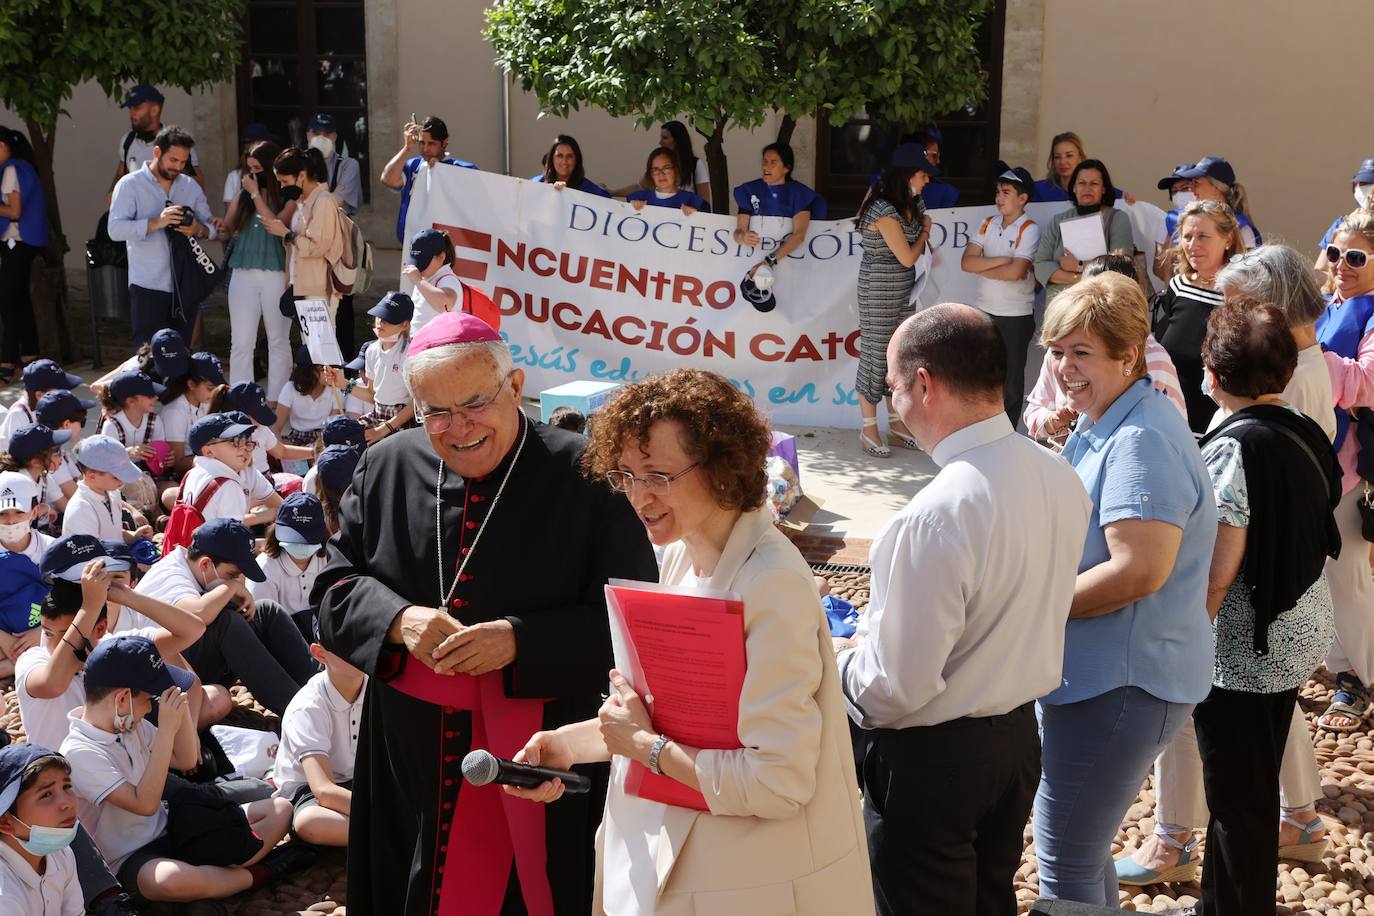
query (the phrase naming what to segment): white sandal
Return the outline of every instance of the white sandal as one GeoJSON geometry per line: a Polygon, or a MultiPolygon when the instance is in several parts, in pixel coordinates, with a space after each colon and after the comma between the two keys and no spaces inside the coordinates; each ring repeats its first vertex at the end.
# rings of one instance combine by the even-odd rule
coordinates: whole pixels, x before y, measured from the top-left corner
{"type": "Polygon", "coordinates": [[[888,433],[890,438],[895,440],[896,444],[904,448],[915,451],[920,451],[919,446],[914,438],[910,435],[897,432],[893,427],[893,423],[905,424],[901,416],[895,413],[889,413],[888,418],[889,424],[888,433]]]}
{"type": "Polygon", "coordinates": [[[881,458],[889,458],[892,450],[887,446],[869,438],[864,431],[871,427],[877,432],[878,419],[874,417],[863,420],[863,428],[859,435],[860,444],[863,449],[870,457],[881,458]]]}

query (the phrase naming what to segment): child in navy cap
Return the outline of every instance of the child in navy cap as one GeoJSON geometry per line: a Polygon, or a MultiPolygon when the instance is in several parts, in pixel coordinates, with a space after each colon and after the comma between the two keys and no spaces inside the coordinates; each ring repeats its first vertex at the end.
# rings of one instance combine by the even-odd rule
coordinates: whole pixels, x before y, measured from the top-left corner
{"type": "Polygon", "coordinates": [[[59,364],[50,359],[39,359],[24,368],[22,378],[25,396],[17,400],[0,422],[0,451],[5,448],[10,438],[18,428],[39,422],[35,412],[37,401],[49,390],[71,390],[84,383],[79,376],[65,372],[59,364]]]}
{"type": "Polygon", "coordinates": [[[315,580],[326,563],[324,545],[329,536],[321,501],[312,493],[297,491],[286,497],[277,510],[274,523],[268,530],[263,551],[256,560],[265,578],[263,582],[251,582],[248,587],[255,601],[272,600],[282,606],[296,623],[307,643],[312,642],[315,626],[310,596],[315,580]]]}
{"type": "Polygon", "coordinates": [[[250,526],[265,524],[280,500],[269,479],[253,467],[254,427],[248,417],[236,411],[210,415],[194,422],[188,433],[188,449],[194,457],[194,465],[177,494],[179,502],[195,506],[205,520],[221,517],[237,519],[250,526]]]}
{"type": "Polygon", "coordinates": [[[434,228],[418,230],[411,239],[406,263],[402,267],[402,277],[414,286],[415,310],[412,320],[412,334],[418,334],[427,323],[440,314],[457,311],[475,315],[499,331],[501,313],[485,294],[460,279],[453,271],[455,255],[452,242],[446,233],[434,228]]]}
{"type": "Polygon", "coordinates": [[[39,422],[57,432],[71,432],[71,437],[59,453],[60,463],[56,469],[48,474],[42,485],[44,502],[48,502],[60,511],[64,510],[67,502],[76,490],[79,474],[70,452],[82,435],[88,418],[88,412],[97,405],[96,401],[79,398],[68,390],[60,389],[47,392],[38,401],[34,410],[39,422]]]}
{"type": "Polygon", "coordinates": [[[331,536],[338,531],[339,506],[344,493],[349,487],[360,456],[359,452],[353,448],[342,445],[334,445],[326,448],[317,458],[315,488],[323,506],[326,523],[331,536]]]}
{"type": "Polygon", "coordinates": [[[411,320],[414,314],[414,304],[410,296],[398,291],[390,291],[367,313],[374,317],[375,340],[366,345],[360,354],[361,366],[356,358],[348,367],[361,369],[361,376],[352,393],[356,397],[371,404],[371,409],[359,419],[365,428],[366,443],[370,445],[412,423],[414,412],[402,373],[410,335],[411,320]]]}
{"type": "Polygon", "coordinates": [[[269,456],[279,462],[294,461],[307,461],[315,456],[312,448],[290,445],[280,441],[274,430],[277,419],[276,408],[268,400],[265,390],[255,382],[247,382],[219,388],[210,402],[209,413],[228,411],[237,411],[246,415],[254,427],[253,433],[254,447],[253,468],[263,474],[270,472],[269,456]]]}
{"type": "Polygon", "coordinates": [[[156,514],[159,507],[157,487],[149,463],[157,463],[160,471],[167,452],[166,444],[159,445],[157,410],[160,398],[166,389],[141,371],[129,370],[115,376],[100,398],[105,415],[100,434],[120,442],[140,472],[139,477],[132,481],[124,481],[122,492],[124,499],[142,512],[156,514]]]}

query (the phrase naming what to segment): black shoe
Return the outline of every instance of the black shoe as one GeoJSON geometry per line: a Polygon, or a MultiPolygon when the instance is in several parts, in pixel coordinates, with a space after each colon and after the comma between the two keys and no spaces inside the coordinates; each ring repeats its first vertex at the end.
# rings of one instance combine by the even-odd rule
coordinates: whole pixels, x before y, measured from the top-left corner
{"type": "Polygon", "coordinates": [[[268,868],[274,881],[293,873],[311,867],[318,860],[318,854],[311,846],[298,842],[291,842],[277,847],[267,854],[259,863],[268,868]]]}
{"type": "Polygon", "coordinates": [[[139,911],[130,895],[122,892],[99,899],[89,906],[89,912],[94,916],[139,916],[139,911]]]}

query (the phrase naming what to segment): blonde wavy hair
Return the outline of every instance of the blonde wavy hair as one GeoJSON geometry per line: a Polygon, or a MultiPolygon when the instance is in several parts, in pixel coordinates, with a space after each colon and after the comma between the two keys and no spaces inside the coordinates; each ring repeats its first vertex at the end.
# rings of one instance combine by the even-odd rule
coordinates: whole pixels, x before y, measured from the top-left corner
{"type": "Polygon", "coordinates": [[[1085,148],[1082,140],[1075,132],[1067,131],[1055,135],[1051,142],[1046,162],[1047,173],[1046,177],[1049,182],[1057,184],[1058,180],[1054,165],[1054,148],[1061,143],[1071,143],[1076,147],[1081,161],[1087,159],[1085,148]]]}
{"type": "Polygon", "coordinates": [[[1210,219],[1221,236],[1229,238],[1223,258],[1223,268],[1234,255],[1245,252],[1245,244],[1235,212],[1228,206],[1217,201],[1207,200],[1195,200],[1187,205],[1180,215],[1174,235],[1174,246],[1166,253],[1173,258],[1173,274],[1187,278],[1195,277],[1197,272],[1187,257],[1181,242],[1183,227],[1187,219],[1201,216],[1210,219]]]}
{"type": "MultiPolygon", "coordinates": [[[[1374,212],[1368,209],[1357,209],[1347,215],[1332,234],[1332,243],[1338,235],[1349,233],[1360,235],[1374,249],[1374,212]]],[[[1336,274],[1335,265],[1328,265],[1326,282],[1322,286],[1323,293],[1330,295],[1336,291],[1336,274]]]]}
{"type": "Polygon", "coordinates": [[[1061,292],[1049,303],[1043,320],[1041,342],[1047,349],[1055,342],[1080,329],[1102,340],[1112,358],[1123,358],[1131,347],[1137,348],[1132,374],[1135,379],[1146,373],[1145,346],[1150,330],[1148,304],[1139,284],[1118,273],[1107,272],[1080,281],[1061,292]]]}

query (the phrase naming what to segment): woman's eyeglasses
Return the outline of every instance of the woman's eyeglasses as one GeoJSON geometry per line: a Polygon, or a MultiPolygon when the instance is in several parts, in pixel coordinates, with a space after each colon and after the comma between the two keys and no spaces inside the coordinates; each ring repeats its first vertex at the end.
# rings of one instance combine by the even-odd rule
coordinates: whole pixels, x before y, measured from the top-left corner
{"type": "Polygon", "coordinates": [[[653,473],[638,477],[628,472],[616,470],[607,472],[606,479],[613,490],[629,493],[637,486],[643,487],[645,491],[654,496],[665,496],[669,491],[672,483],[698,467],[696,462],[681,471],[672,475],[653,473]]]}
{"type": "Polygon", "coordinates": [[[667,167],[653,167],[651,170],[651,174],[656,175],[669,175],[676,171],[674,167],[671,166],[667,167]]]}
{"type": "Polygon", "coordinates": [[[1334,245],[1329,245],[1326,249],[1326,255],[1329,267],[1335,267],[1344,258],[1347,264],[1353,269],[1363,269],[1368,262],[1370,254],[1362,249],[1352,248],[1343,250],[1334,245]]]}

